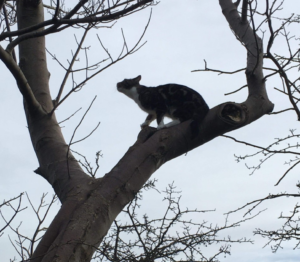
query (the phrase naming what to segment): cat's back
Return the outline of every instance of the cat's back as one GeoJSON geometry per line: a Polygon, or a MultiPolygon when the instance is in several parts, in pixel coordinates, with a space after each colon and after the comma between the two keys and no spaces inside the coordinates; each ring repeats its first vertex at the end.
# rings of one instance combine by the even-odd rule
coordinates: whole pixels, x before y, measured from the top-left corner
{"type": "Polygon", "coordinates": [[[161,85],[157,87],[158,93],[160,93],[163,97],[169,101],[177,102],[191,102],[199,104],[199,106],[202,106],[205,102],[201,95],[196,91],[195,90],[183,85],[171,83],[169,84],[161,85]]]}
{"type": "Polygon", "coordinates": [[[185,111],[189,111],[189,115],[196,114],[202,114],[202,112],[207,112],[209,108],[208,107],[205,101],[200,94],[196,91],[186,86],[178,84],[171,83],[152,87],[148,87],[140,85],[140,87],[138,90],[139,94],[139,98],[142,108],[155,109],[163,109],[167,110],[171,115],[174,110],[181,109],[185,111]]]}

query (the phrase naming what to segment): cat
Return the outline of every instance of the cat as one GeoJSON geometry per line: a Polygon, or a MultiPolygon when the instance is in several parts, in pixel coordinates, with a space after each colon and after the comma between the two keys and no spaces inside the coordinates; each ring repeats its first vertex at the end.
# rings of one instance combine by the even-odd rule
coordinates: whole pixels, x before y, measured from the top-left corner
{"type": "Polygon", "coordinates": [[[149,114],[146,119],[141,125],[141,129],[147,126],[155,119],[157,120],[157,129],[167,128],[191,119],[194,121],[191,123],[192,133],[192,139],[198,134],[198,127],[208,112],[209,108],[205,101],[199,93],[188,87],[177,84],[167,84],[154,87],[147,87],[139,84],[141,77],[140,75],[132,79],[125,79],[121,82],[117,83],[117,90],[135,101],[142,110],[149,114]],[[167,124],[164,124],[164,116],[171,118],[173,121],[167,124]]]}

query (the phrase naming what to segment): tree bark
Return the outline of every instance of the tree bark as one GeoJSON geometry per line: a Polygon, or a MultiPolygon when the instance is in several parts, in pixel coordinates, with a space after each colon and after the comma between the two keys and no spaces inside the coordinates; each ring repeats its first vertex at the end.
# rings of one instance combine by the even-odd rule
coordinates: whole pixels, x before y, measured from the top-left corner
{"type": "MultiPolygon", "coordinates": [[[[103,239],[115,218],[121,211],[134,197],[151,175],[162,165],[168,161],[189,151],[207,142],[220,135],[251,123],[265,114],[272,111],[273,107],[267,96],[262,70],[262,40],[250,29],[248,22],[242,22],[234,4],[229,0],[219,0],[223,12],[232,29],[248,50],[246,75],[249,91],[248,99],[243,103],[239,104],[228,102],[212,108],[200,126],[200,133],[198,137],[192,140],[188,121],[176,126],[158,131],[149,127],[141,131],[136,142],[112,170],[101,179],[93,179],[85,174],[70,152],[67,144],[64,139],[54,114],[49,114],[53,108],[48,82],[49,74],[47,67],[45,49],[45,40],[43,36],[26,40],[19,44],[19,52],[20,66],[40,107],[32,105],[30,101],[24,98],[25,109],[31,140],[40,165],[36,172],[41,175],[50,183],[61,201],[62,206],[34,253],[30,261],[41,262],[90,261],[93,253],[103,239]]],[[[38,1],[18,1],[18,23],[19,29],[30,27],[43,22],[43,5],[38,1]]]]}
{"type": "MultiPolygon", "coordinates": [[[[60,257],[59,250],[64,249],[66,245],[61,244],[62,235],[64,235],[64,230],[72,216],[74,209],[84,201],[88,192],[92,189],[95,182],[92,178],[85,174],[70,152],[61,132],[61,130],[56,120],[55,114],[49,114],[53,108],[52,100],[49,89],[49,73],[47,67],[45,49],[45,37],[32,38],[20,43],[19,50],[20,67],[26,78],[35,97],[39,103],[42,110],[32,106],[28,100],[24,99],[24,106],[31,140],[39,162],[39,167],[36,172],[44,177],[51,185],[62,203],[62,207],[43,239],[40,243],[35,252],[33,261],[54,261],[53,258],[57,256],[57,261],[73,261],[66,258],[66,254],[69,257],[73,256],[73,252],[67,253],[63,250],[64,257],[60,257]]],[[[21,29],[43,22],[44,18],[43,11],[43,4],[35,1],[18,1],[17,11],[18,19],[18,28],[21,29]]],[[[71,240],[75,241],[79,238],[75,237],[71,240]]],[[[77,226],[81,229],[85,226],[77,226]]]]}

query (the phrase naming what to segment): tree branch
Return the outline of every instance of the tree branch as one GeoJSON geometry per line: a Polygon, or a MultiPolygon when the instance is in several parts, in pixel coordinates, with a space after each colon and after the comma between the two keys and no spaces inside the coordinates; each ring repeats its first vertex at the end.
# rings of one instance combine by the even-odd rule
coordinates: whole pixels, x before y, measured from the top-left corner
{"type": "Polygon", "coordinates": [[[270,150],[269,148],[275,144],[279,143],[277,142],[272,144],[267,147],[263,147],[252,144],[242,141],[238,140],[235,138],[230,136],[224,135],[221,136],[227,138],[228,138],[233,140],[238,143],[245,144],[245,145],[260,149],[269,153],[273,153],[280,154],[278,153],[285,154],[290,154],[299,155],[299,153],[297,152],[292,151],[280,150],[270,150]]]}
{"type": "Polygon", "coordinates": [[[284,174],[278,181],[275,185],[276,186],[280,183],[285,176],[297,165],[300,163],[300,161],[297,162],[288,169],[284,174]]]}
{"type": "Polygon", "coordinates": [[[249,214],[259,205],[263,202],[267,200],[274,199],[282,197],[300,197],[300,194],[293,194],[281,193],[279,194],[271,194],[264,198],[258,199],[250,202],[241,207],[237,208],[236,210],[230,211],[227,213],[225,214],[230,214],[238,211],[243,209],[248,206],[253,205],[244,215],[244,217],[249,214]]]}
{"type": "MultiPolygon", "coordinates": [[[[56,19],[52,19],[50,20],[44,21],[40,23],[28,27],[11,32],[5,32],[0,35],[0,41],[4,40],[7,37],[11,37],[21,35],[35,31],[46,26],[54,24],[52,27],[48,28],[48,30],[54,30],[57,25],[56,26],[57,21],[56,19]]],[[[64,19],[69,19],[87,2],[89,1],[87,0],[80,0],[78,4],[69,12],[62,18],[64,19]]]]}
{"type": "Polygon", "coordinates": [[[37,111],[42,112],[43,112],[40,104],[36,99],[26,78],[19,66],[16,63],[16,62],[10,54],[8,54],[0,45],[0,58],[12,74],[14,77],[17,83],[18,87],[26,102],[28,106],[29,110],[37,112],[37,111]]]}
{"type": "MultiPolygon", "coordinates": [[[[8,19],[6,9],[4,4],[3,7],[3,12],[5,20],[7,31],[10,32],[10,27],[8,19]]],[[[16,55],[15,56],[15,51],[13,48],[12,55],[12,56],[15,62],[17,62],[16,55]]],[[[11,36],[10,38],[9,36],[9,39],[10,43],[13,41],[11,36]]],[[[1,7],[0,9],[1,11],[1,7]]]]}
{"type": "Polygon", "coordinates": [[[65,75],[59,90],[57,97],[56,97],[54,106],[58,104],[60,100],[63,90],[68,78],[70,73],[71,73],[72,69],[73,66],[75,62],[83,44],[85,39],[88,32],[91,27],[88,26],[85,30],[84,34],[83,35],[75,53],[73,56],[68,68],[65,75]]]}
{"type": "Polygon", "coordinates": [[[0,11],[1,11],[4,5],[5,1],[6,0],[0,0],[0,11]]]}
{"type": "MultiPolygon", "coordinates": [[[[22,35],[17,38],[7,46],[6,51],[10,53],[14,47],[23,41],[29,39],[47,35],[56,32],[56,31],[60,25],[67,25],[69,26],[82,23],[88,23],[90,24],[110,21],[118,19],[123,16],[127,15],[136,9],[145,5],[152,2],[154,0],[145,0],[139,1],[135,4],[118,12],[113,13],[99,17],[95,16],[90,16],[82,18],[72,19],[68,19],[76,13],[75,9],[79,8],[84,5],[87,0],[82,0],[77,6],[77,8],[75,8],[62,19],[53,21],[47,24],[54,24],[53,26],[47,29],[39,31],[36,31],[22,35]]],[[[44,25],[48,21],[41,23],[44,25]]],[[[37,28],[42,28],[39,24],[37,28]]]]}
{"type": "Polygon", "coordinates": [[[241,18],[242,23],[247,23],[247,13],[248,9],[247,4],[248,6],[248,0],[243,0],[242,9],[242,20],[241,18]]]}

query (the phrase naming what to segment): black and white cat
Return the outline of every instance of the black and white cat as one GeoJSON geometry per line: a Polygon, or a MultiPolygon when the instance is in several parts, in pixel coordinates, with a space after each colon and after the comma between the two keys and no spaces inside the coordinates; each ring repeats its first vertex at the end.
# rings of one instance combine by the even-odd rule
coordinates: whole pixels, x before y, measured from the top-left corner
{"type": "Polygon", "coordinates": [[[198,132],[198,125],[204,118],[208,112],[209,108],[201,95],[194,90],[185,86],[176,84],[168,84],[155,87],[147,87],[139,84],[141,76],[131,79],[125,79],[121,82],[117,83],[117,90],[135,101],[143,111],[147,112],[148,115],[144,123],[141,124],[141,128],[148,126],[155,118],[157,121],[157,129],[167,128],[190,119],[194,120],[191,125],[193,138],[198,132]],[[165,116],[171,118],[173,121],[167,124],[163,122],[165,116]]]}

